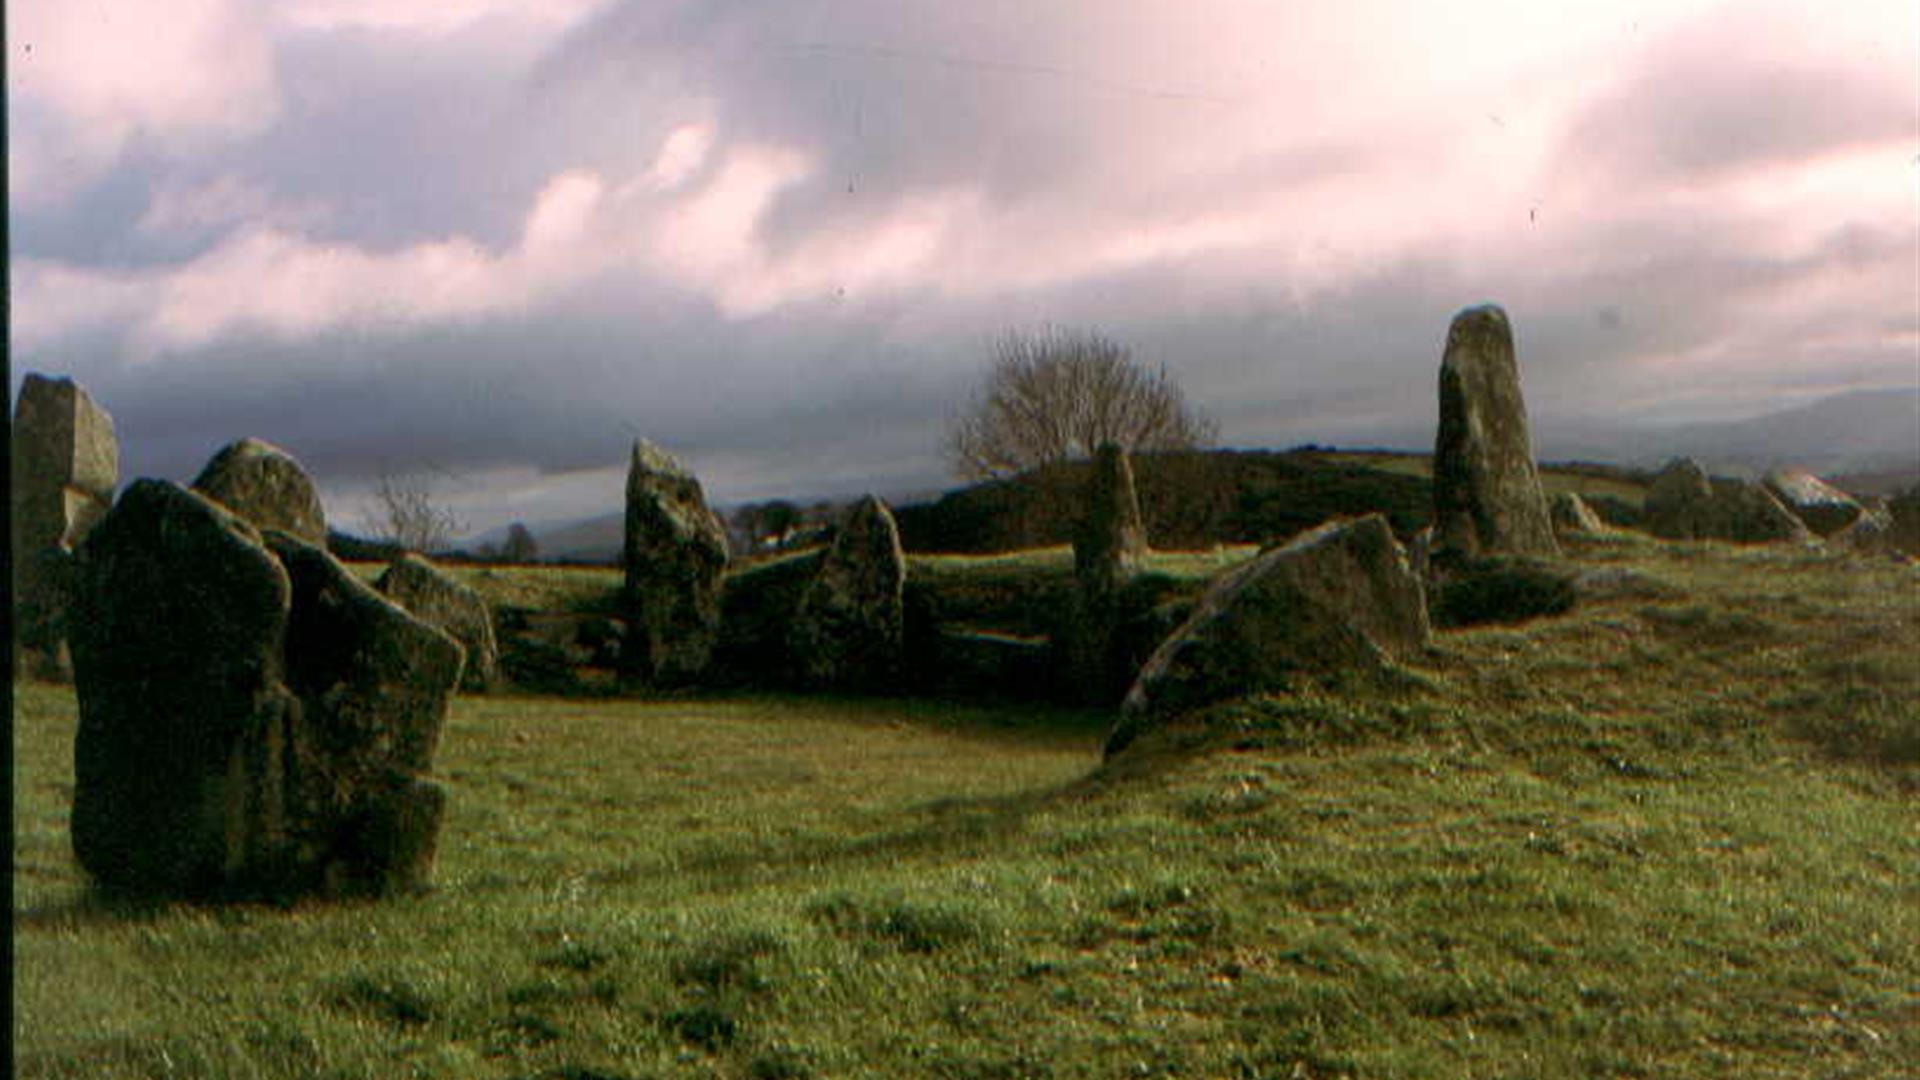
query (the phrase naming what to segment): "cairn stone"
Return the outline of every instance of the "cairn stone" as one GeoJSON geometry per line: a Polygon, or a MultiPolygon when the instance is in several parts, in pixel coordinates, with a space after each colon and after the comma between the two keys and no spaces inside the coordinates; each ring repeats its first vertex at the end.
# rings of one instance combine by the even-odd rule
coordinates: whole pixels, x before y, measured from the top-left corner
{"type": "Polygon", "coordinates": [[[221,504],[261,530],[281,530],[313,544],[325,545],[327,529],[324,512],[312,480],[293,457],[284,450],[263,440],[247,437],[224,447],[211,459],[191,486],[195,491],[221,504]]]}
{"type": "Polygon", "coordinates": [[[374,585],[378,591],[422,621],[453,637],[465,649],[466,665],[460,686],[469,692],[483,693],[493,688],[497,680],[499,651],[490,612],[480,593],[458,581],[421,556],[408,553],[392,561],[374,585]]]}
{"type": "Polygon", "coordinates": [[[1552,496],[1550,503],[1550,515],[1556,530],[1562,533],[1581,533],[1594,534],[1610,532],[1610,528],[1578,493],[1562,492],[1552,496]]]}
{"type": "Polygon", "coordinates": [[[109,510],[118,480],[118,448],[111,419],[73,380],[30,373],[25,377],[16,405],[11,434],[12,590],[15,621],[15,665],[22,673],[65,679],[70,673],[66,639],[71,590],[72,552],[109,510]]]}
{"type": "Polygon", "coordinates": [[[699,482],[666,452],[642,438],[633,445],[626,495],[624,556],[625,597],[630,635],[622,654],[622,676],[627,682],[656,686],[683,686],[697,679],[707,666],[719,628],[721,579],[729,557],[725,529],[707,505],[699,482]]]}
{"type": "Polygon", "coordinates": [[[1533,456],[1525,405],[1521,393],[1510,324],[1504,311],[1493,304],[1460,311],[1450,328],[1439,378],[1439,423],[1433,466],[1435,556],[1469,558],[1484,554],[1557,556],[1558,548],[1533,456]]]}
{"type": "Polygon", "coordinates": [[[1111,442],[1100,445],[1093,460],[1082,513],[1073,538],[1076,587],[1074,606],[1065,636],[1072,681],[1082,701],[1110,704],[1124,694],[1133,674],[1116,637],[1122,617],[1120,598],[1126,584],[1138,570],[1148,547],[1130,462],[1123,449],[1111,442]]]}
{"type": "Polygon", "coordinates": [[[1329,522],[1226,572],[1211,585],[1188,620],[1154,652],[1125,698],[1120,720],[1105,745],[1109,758],[1157,723],[1223,699],[1285,687],[1295,678],[1345,675],[1378,676],[1395,660],[1407,658],[1424,648],[1430,633],[1424,589],[1382,515],[1329,522]]]}
{"type": "Polygon", "coordinates": [[[1650,485],[1645,500],[1644,523],[1648,532],[1665,539],[1722,540],[1743,543],[1805,541],[1811,537],[1804,523],[1762,486],[1747,480],[1710,478],[1699,463],[1690,459],[1676,459],[1665,466],[1650,485]]]}
{"type": "Polygon", "coordinates": [[[852,509],[801,598],[789,631],[789,648],[801,679],[810,685],[854,689],[880,689],[892,684],[901,669],[904,627],[903,595],[906,578],[906,563],[894,517],[882,501],[869,494],[852,509]]]}
{"type": "Polygon", "coordinates": [[[430,866],[445,796],[425,779],[448,698],[462,662],[460,645],[380,598],[323,551],[282,532],[265,536],[217,503],[166,481],[142,480],[132,484],[78,554],[73,648],[79,704],[72,834],[77,858],[99,886],[114,891],[160,896],[210,897],[387,892],[420,886],[430,866]]]}
{"type": "Polygon", "coordinates": [[[1850,495],[1828,484],[1820,478],[1802,470],[1777,470],[1767,475],[1761,483],[1765,490],[1797,517],[1814,533],[1823,537],[1831,536],[1849,527],[1864,514],[1864,506],[1850,495]]]}

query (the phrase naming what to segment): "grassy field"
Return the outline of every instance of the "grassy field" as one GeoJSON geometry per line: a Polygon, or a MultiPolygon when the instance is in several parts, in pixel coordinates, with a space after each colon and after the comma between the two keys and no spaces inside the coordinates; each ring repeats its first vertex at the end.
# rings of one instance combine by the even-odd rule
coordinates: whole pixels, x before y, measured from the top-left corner
{"type": "Polygon", "coordinates": [[[1920,1048],[1920,571],[1805,552],[1619,540],[1577,552],[1599,596],[1557,620],[1444,633],[1398,689],[1251,699],[1217,710],[1210,735],[1172,733],[1099,768],[1103,715],[901,701],[761,696],[659,701],[460,698],[437,767],[453,798],[434,893],[357,905],[116,908],[89,895],[67,848],[74,698],[61,687],[15,687],[15,1055],[21,1076],[499,1077],[583,1080],[654,1077],[1911,1077],[1920,1048]]]}
{"type": "MultiPolygon", "coordinates": [[[[1561,493],[1613,497],[1635,507],[1642,505],[1646,487],[1625,480],[1579,472],[1544,464],[1540,468],[1540,477],[1543,490],[1550,496],[1561,493]]],[[[1323,455],[1330,462],[1358,465],[1425,479],[1431,477],[1432,461],[1430,455],[1420,454],[1356,451],[1339,451],[1323,455]]]]}

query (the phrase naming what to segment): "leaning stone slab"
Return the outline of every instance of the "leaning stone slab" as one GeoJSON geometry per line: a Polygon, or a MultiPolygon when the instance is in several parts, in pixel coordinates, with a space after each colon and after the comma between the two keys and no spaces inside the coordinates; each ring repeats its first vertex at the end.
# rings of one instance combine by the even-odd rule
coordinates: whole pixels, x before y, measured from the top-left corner
{"type": "Polygon", "coordinates": [[[263,535],[219,504],[170,483],[145,479],[132,485],[83,547],[77,561],[74,663],[80,709],[72,831],[76,855],[93,880],[108,890],[163,896],[214,897],[393,891],[419,886],[430,868],[444,796],[424,779],[462,660],[460,645],[385,601],[320,549],[282,532],[263,535]]]}
{"type": "Polygon", "coordinates": [[[1439,422],[1433,466],[1435,556],[1469,558],[1484,554],[1558,555],[1558,547],[1535,465],[1525,405],[1521,393],[1511,327],[1504,311],[1493,304],[1460,311],[1450,328],[1439,378],[1439,422]]]}
{"type": "Polygon", "coordinates": [[[901,670],[904,627],[903,597],[906,578],[906,563],[894,517],[882,501],[870,495],[862,499],[849,514],[799,602],[789,633],[789,648],[802,680],[810,685],[854,689],[880,689],[892,684],[901,670]]]}
{"type": "Polygon", "coordinates": [[[1394,661],[1412,656],[1426,645],[1430,632],[1424,589],[1382,515],[1326,523],[1224,574],[1212,584],[1189,619],[1150,657],[1123,703],[1121,718],[1105,744],[1108,757],[1124,748],[1143,731],[1164,720],[1222,699],[1283,688],[1297,677],[1349,673],[1377,676],[1394,661]]]}
{"type": "Polygon", "coordinates": [[[1804,470],[1777,470],[1767,475],[1761,483],[1765,490],[1797,517],[1814,533],[1823,537],[1831,536],[1845,529],[1859,519],[1865,510],[1862,504],[1851,496],[1804,470]]]}
{"type": "Polygon", "coordinates": [[[707,505],[699,482],[669,454],[643,439],[633,445],[626,494],[624,557],[626,608],[631,637],[622,652],[622,679],[642,685],[675,686],[694,682],[706,669],[719,628],[721,580],[728,558],[725,528],[707,505]]]}
{"type": "Polygon", "coordinates": [[[278,529],[312,543],[325,545],[327,528],[323,509],[312,480],[294,458],[284,450],[263,440],[247,437],[224,447],[209,461],[192,485],[194,490],[228,508],[261,530],[278,529]]]}
{"type": "Polygon", "coordinates": [[[1553,496],[1550,502],[1550,514],[1556,530],[1563,533],[1600,534],[1610,532],[1610,528],[1578,493],[1562,492],[1553,496]]]}
{"type": "Polygon", "coordinates": [[[108,511],[118,479],[118,449],[111,418],[73,380],[30,373],[24,379],[16,405],[11,434],[12,585],[17,666],[25,673],[61,677],[69,674],[65,660],[72,552],[108,511]]]}
{"type": "Polygon", "coordinates": [[[498,651],[491,613],[480,593],[458,581],[421,556],[409,552],[392,561],[375,584],[378,591],[421,620],[453,637],[466,651],[466,668],[460,684],[464,690],[484,693],[492,688],[498,677],[498,651]]]}

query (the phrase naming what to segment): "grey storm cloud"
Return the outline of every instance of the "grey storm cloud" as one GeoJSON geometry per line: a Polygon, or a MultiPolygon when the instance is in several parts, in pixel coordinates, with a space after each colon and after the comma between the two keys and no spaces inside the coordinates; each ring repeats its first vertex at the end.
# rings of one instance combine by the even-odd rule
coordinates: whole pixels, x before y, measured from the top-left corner
{"type": "MultiPolygon", "coordinates": [[[[431,38],[370,28],[285,30],[275,42],[278,114],[260,129],[188,148],[134,134],[112,166],[63,201],[12,207],[14,256],[105,276],[104,293],[136,274],[142,297],[176,298],[165,275],[264,225],[300,240],[311,264],[381,257],[457,240],[511,286],[538,202],[560,177],[590,175],[599,201],[579,257],[603,240],[619,257],[610,268],[527,270],[528,294],[428,317],[225,323],[133,356],[131,321],[75,321],[14,356],[14,367],[76,374],[117,417],[130,472],[186,478],[224,441],[258,434],[290,448],[326,483],[351,488],[390,470],[528,470],[553,477],[618,466],[635,435],[724,468],[738,490],[849,491],[871,476],[924,488],[942,479],[941,434],[999,333],[1051,322],[1098,327],[1171,372],[1238,446],[1354,441],[1419,446],[1431,440],[1433,378],[1449,317],[1463,305],[1498,300],[1514,315],[1530,402],[1547,421],[1608,410],[1768,407],[1772,396],[1835,382],[1910,382],[1920,222],[1842,208],[1780,241],[1773,211],[1728,200],[1668,198],[1774,165],[1914,137],[1920,118],[1889,67],[1778,56],[1779,40],[1739,36],[1733,9],[1682,23],[1605,65],[1538,130],[1539,153],[1500,157],[1494,95],[1438,115],[1415,110],[1423,89],[1318,123],[1316,109],[1370,93],[1334,59],[1290,54],[1283,34],[1218,61],[1154,47],[1197,19],[1185,7],[763,3],[614,0],[552,40],[486,21],[431,38]],[[806,163],[753,208],[745,261],[677,276],[611,233],[669,223],[753,147],[789,150],[806,163]],[[879,286],[825,282],[784,283],[785,264],[847,238],[885,238],[896,216],[943,192],[961,209],[923,264],[879,286]],[[711,138],[654,219],[634,210],[665,141],[690,124],[711,138]],[[755,271],[775,281],[771,302],[728,306],[725,290],[755,271]],[[204,213],[195,192],[223,193],[204,213]],[[540,294],[543,273],[567,283],[540,294]]],[[[9,96],[14,123],[57,122],[9,96]]]]}
{"type": "Polygon", "coordinates": [[[1915,96],[1912,74],[1888,65],[1860,63],[1861,56],[1813,61],[1782,53],[1778,41],[1757,41],[1746,14],[1736,6],[1722,10],[1655,46],[1633,66],[1620,86],[1591,103],[1570,124],[1563,150],[1568,170],[1601,166],[1612,183],[1654,183],[1703,179],[1765,164],[1801,160],[1862,143],[1913,138],[1920,133],[1920,99],[1915,96]]]}

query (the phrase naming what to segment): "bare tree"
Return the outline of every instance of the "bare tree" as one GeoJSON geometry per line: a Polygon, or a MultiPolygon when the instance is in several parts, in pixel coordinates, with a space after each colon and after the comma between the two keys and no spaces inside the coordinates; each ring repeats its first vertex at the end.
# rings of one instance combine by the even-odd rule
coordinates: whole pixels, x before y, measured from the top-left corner
{"type": "Polygon", "coordinates": [[[463,530],[466,525],[435,498],[429,478],[420,474],[383,473],[379,479],[368,516],[377,538],[409,551],[425,554],[444,548],[455,534],[463,530]]]}
{"type": "Polygon", "coordinates": [[[1091,455],[1103,443],[1112,441],[1128,451],[1189,449],[1212,444],[1217,426],[1187,402],[1164,368],[1148,369],[1135,362],[1129,349],[1096,331],[1049,329],[1035,333],[1007,335],[994,344],[983,389],[949,425],[948,452],[957,474],[971,480],[1010,475],[1033,467],[1091,455]]]}
{"type": "Polygon", "coordinates": [[[538,544],[530,529],[524,523],[516,521],[509,527],[501,554],[503,559],[508,563],[521,564],[532,562],[537,558],[538,544]]]}

